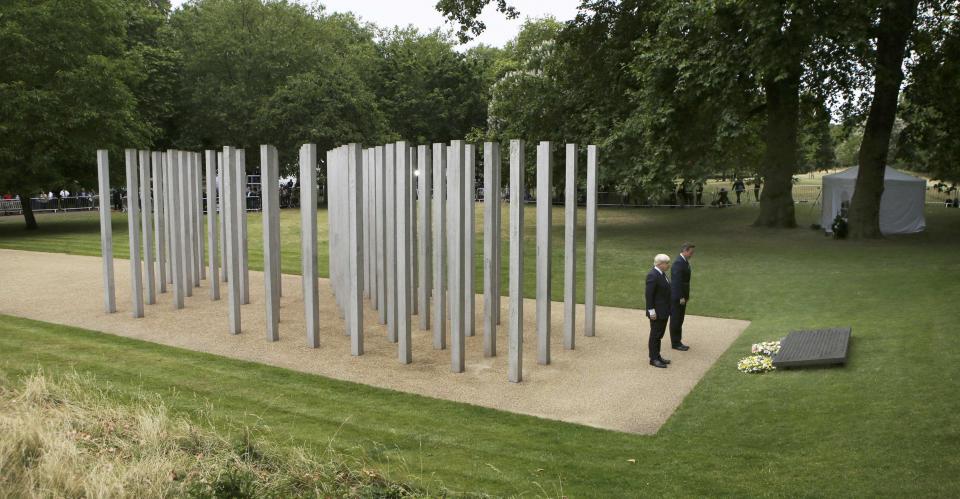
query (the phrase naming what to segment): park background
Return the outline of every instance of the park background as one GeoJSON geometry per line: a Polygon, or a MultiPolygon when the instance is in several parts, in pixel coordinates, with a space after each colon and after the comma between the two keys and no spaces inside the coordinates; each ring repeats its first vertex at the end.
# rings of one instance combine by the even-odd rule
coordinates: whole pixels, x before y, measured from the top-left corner
{"type": "MultiPolygon", "coordinates": [[[[638,309],[637,288],[652,255],[691,239],[698,243],[695,314],[752,320],[752,325],[701,381],[656,437],[626,435],[391,392],[9,316],[0,319],[0,365],[4,394],[15,393],[39,369],[48,377],[92,376],[112,406],[142,405],[144,394],[156,394],[172,414],[221,432],[230,443],[250,443],[252,431],[270,447],[303,449],[357,469],[372,469],[419,492],[594,496],[667,495],[763,495],[950,496],[959,494],[958,354],[949,345],[955,328],[960,220],[937,196],[960,176],[960,96],[956,91],[960,46],[956,2],[921,2],[910,28],[885,162],[930,179],[925,233],[876,240],[836,241],[806,228],[820,219],[816,205],[790,201],[792,217],[765,224],[763,201],[732,208],[604,208],[599,213],[598,303],[638,309]],[[851,362],[843,368],[744,376],[734,366],[753,342],[778,338],[793,328],[852,325],[851,362]]],[[[788,8],[775,3],[733,2],[716,7],[704,2],[588,2],[575,20],[531,19],[506,46],[459,49],[460,33],[379,27],[313,5],[245,0],[204,0],[171,11],[167,1],[103,0],[68,2],[14,0],[2,6],[0,104],[0,192],[29,197],[41,191],[92,189],[95,179],[94,149],[107,147],[117,159],[124,147],[198,150],[228,144],[253,150],[263,142],[278,146],[282,165],[292,172],[299,143],[314,142],[323,150],[348,142],[528,139],[601,145],[600,190],[651,204],[670,204],[683,182],[703,180],[725,187],[731,176],[780,175],[802,184],[821,172],[857,164],[871,104],[883,2],[842,3],[812,2],[788,8]],[[793,161],[771,165],[770,90],[785,79],[794,82],[793,161]],[[784,38],[783,25],[803,27],[784,38]]],[[[39,215],[36,230],[24,231],[20,216],[0,217],[0,248],[98,255],[98,226],[92,213],[39,215]]],[[[296,212],[286,212],[283,271],[297,274],[296,212]]],[[[125,218],[115,213],[116,256],[125,256],[125,218]]],[[[474,18],[440,3],[460,25],[469,28],[474,18]]],[[[262,261],[253,237],[250,262],[262,261]]],[[[122,178],[122,162],[114,161],[114,178],[122,178]]]]}

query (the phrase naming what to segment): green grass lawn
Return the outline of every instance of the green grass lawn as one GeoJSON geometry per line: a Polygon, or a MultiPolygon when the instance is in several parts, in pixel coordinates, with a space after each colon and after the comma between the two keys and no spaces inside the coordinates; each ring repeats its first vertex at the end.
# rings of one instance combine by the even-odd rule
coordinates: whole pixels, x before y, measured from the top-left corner
{"type": "MultiPolygon", "coordinates": [[[[643,279],[655,252],[675,254],[680,241],[697,243],[690,314],[751,319],[752,324],[699,383],[656,436],[639,436],[605,431],[394,392],[92,332],[9,317],[0,318],[0,370],[10,377],[42,367],[49,372],[73,369],[92,373],[126,393],[159,393],[171,408],[195,416],[211,403],[224,428],[256,423],[269,426],[272,438],[321,449],[329,445],[364,457],[388,473],[430,485],[440,482],[454,490],[602,497],[646,495],[960,496],[960,350],[955,346],[960,292],[960,210],[928,207],[926,233],[867,242],[835,241],[809,229],[771,230],[749,228],[756,209],[605,209],[600,211],[598,303],[631,308],[641,304],[643,279]],[[751,342],[779,338],[792,328],[853,326],[850,363],[842,368],[783,371],[761,376],[742,375],[735,370],[736,360],[748,353],[751,342]]],[[[94,214],[42,216],[40,231],[22,232],[20,218],[0,218],[0,247],[86,254],[99,254],[98,226],[94,214]]],[[[285,272],[298,271],[298,213],[289,210],[282,215],[285,272]]],[[[554,214],[555,299],[562,293],[560,211],[554,214]]],[[[251,215],[251,265],[261,266],[259,217],[251,215]]],[[[527,295],[533,292],[532,213],[528,213],[527,295]]],[[[118,215],[113,222],[117,256],[125,255],[126,222],[118,215]]],[[[810,225],[820,214],[798,206],[799,224],[810,225]]],[[[637,324],[637,358],[643,363],[644,324],[637,324]]],[[[320,261],[324,275],[327,261],[324,243],[320,261]]]]}

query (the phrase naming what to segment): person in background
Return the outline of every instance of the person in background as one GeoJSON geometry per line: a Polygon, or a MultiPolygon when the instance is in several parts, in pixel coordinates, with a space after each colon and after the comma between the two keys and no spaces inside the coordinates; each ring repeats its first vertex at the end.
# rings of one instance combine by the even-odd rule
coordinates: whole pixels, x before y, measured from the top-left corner
{"type": "Polygon", "coordinates": [[[754,180],[754,184],[753,189],[754,191],[755,201],[759,202],[759,198],[762,184],[763,183],[762,178],[758,173],[754,180]]]}
{"type": "Polygon", "coordinates": [[[733,184],[733,189],[736,195],[736,202],[739,206],[741,203],[741,196],[745,190],[745,185],[742,179],[736,177],[733,184]]]}
{"type": "Polygon", "coordinates": [[[716,205],[721,208],[725,207],[730,205],[731,203],[728,197],[728,192],[725,188],[721,187],[718,194],[718,198],[716,202],[716,205]]]}
{"type": "Polygon", "coordinates": [[[670,265],[670,257],[664,254],[657,254],[654,259],[654,266],[648,273],[646,278],[645,299],[646,314],[650,322],[650,330],[648,343],[649,357],[649,365],[658,368],[666,368],[670,361],[661,357],[661,341],[665,333],[670,315],[670,308],[671,286],[665,274],[670,265]]]}

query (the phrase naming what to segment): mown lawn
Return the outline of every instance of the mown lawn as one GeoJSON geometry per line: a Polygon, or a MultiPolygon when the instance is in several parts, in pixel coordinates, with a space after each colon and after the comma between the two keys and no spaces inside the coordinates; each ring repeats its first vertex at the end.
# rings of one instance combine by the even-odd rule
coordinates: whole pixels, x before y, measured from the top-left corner
{"type": "MultiPolygon", "coordinates": [[[[749,319],[753,323],[701,381],[657,435],[638,437],[404,394],[101,334],[9,317],[0,318],[0,369],[10,377],[36,368],[90,372],[128,393],[143,391],[160,394],[172,409],[195,415],[210,403],[225,429],[254,423],[268,426],[274,439],[323,448],[329,445],[364,456],[386,472],[435,485],[440,482],[454,490],[601,497],[645,495],[959,496],[960,484],[960,351],[955,346],[960,290],[960,211],[930,206],[925,234],[868,242],[837,242],[809,229],[763,230],[749,228],[755,209],[601,209],[598,302],[604,305],[637,307],[641,299],[643,277],[655,252],[675,253],[680,241],[691,240],[697,244],[690,314],[749,319]],[[762,376],[740,375],[733,366],[754,341],[778,338],[792,328],[852,325],[851,362],[844,368],[784,371],[762,376]]],[[[43,215],[39,232],[23,233],[20,218],[0,218],[0,247],[98,255],[98,226],[94,215],[43,215]]],[[[298,213],[283,212],[284,271],[298,272],[298,213]]],[[[559,211],[554,215],[555,300],[562,294],[562,225],[559,211]]],[[[251,265],[261,266],[259,217],[251,216],[251,265]]],[[[533,294],[532,212],[528,214],[527,295],[533,294]]],[[[114,218],[116,255],[126,255],[124,218],[114,218]]],[[[798,205],[800,225],[810,225],[819,214],[798,205]]],[[[638,362],[642,361],[643,326],[638,324],[638,362]]],[[[321,272],[326,275],[326,252],[322,243],[321,272]]]]}

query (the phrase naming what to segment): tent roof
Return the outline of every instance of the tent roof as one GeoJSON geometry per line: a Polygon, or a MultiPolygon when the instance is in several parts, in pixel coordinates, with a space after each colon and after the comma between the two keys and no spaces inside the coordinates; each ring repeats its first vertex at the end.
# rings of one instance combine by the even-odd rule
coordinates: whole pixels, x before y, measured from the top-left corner
{"type": "MultiPolygon", "coordinates": [[[[909,175],[887,166],[885,170],[884,178],[884,182],[921,182],[925,183],[927,182],[923,179],[909,175]]],[[[823,180],[839,181],[848,180],[856,180],[859,169],[858,165],[837,173],[823,176],[823,180]]]]}

